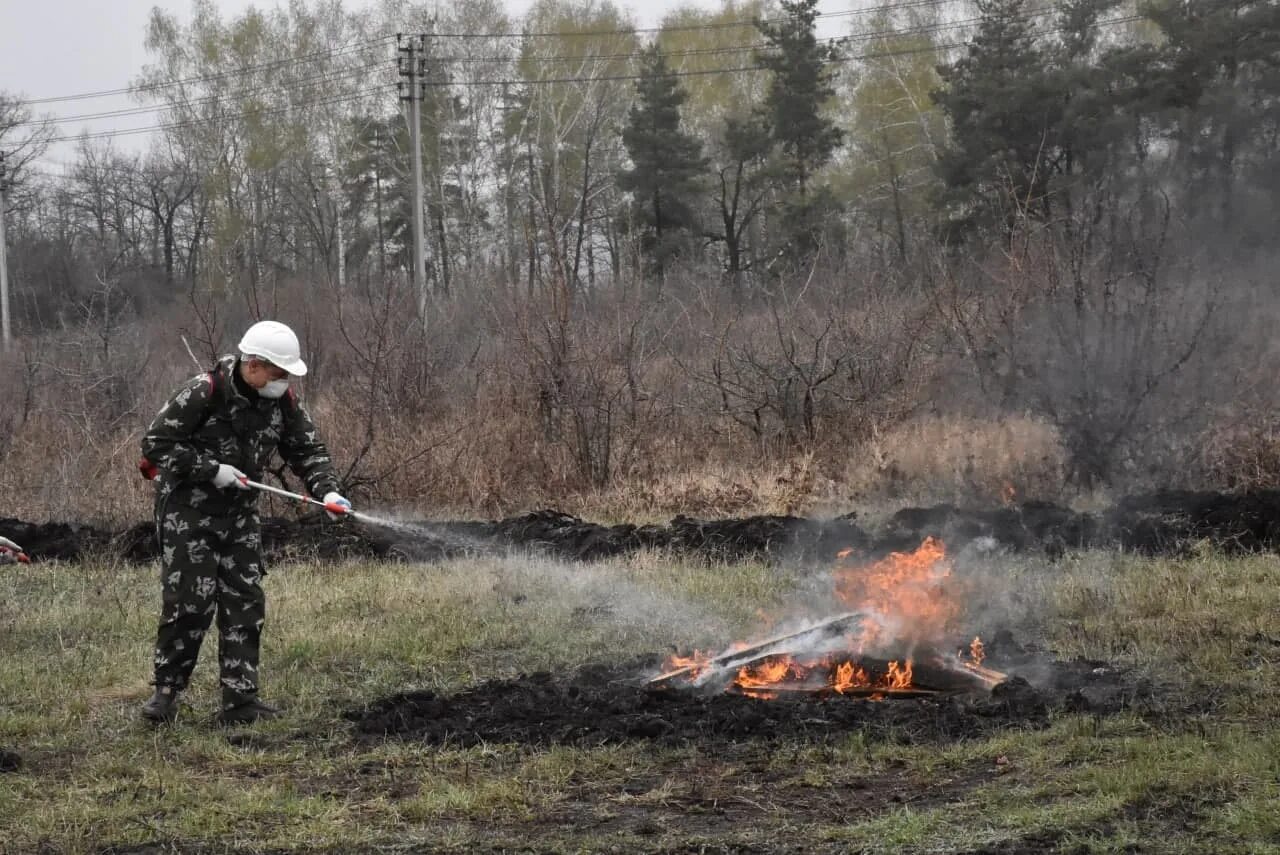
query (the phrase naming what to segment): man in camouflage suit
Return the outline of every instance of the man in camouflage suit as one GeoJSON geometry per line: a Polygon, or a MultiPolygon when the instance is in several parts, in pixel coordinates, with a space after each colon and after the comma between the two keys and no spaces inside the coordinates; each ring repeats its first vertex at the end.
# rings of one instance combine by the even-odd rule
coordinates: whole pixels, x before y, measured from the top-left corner
{"type": "Polygon", "coordinates": [[[163,407],[142,439],[143,467],[149,464],[157,480],[155,516],[161,546],[163,605],[154,658],[155,695],[141,708],[144,718],[158,723],[176,718],[178,694],[188,685],[204,637],[216,615],[218,625],[222,696],[220,723],[247,723],[276,716],[278,711],[258,699],[259,644],[265,613],[257,492],[244,485],[245,479],[258,481],[276,450],[313,495],[350,507],[340,494],[330,458],[309,415],[288,387],[288,377],[306,373],[296,336],[284,325],[267,320],[251,327],[240,344],[240,356],[225,356],[212,371],[189,380],[163,407]]]}

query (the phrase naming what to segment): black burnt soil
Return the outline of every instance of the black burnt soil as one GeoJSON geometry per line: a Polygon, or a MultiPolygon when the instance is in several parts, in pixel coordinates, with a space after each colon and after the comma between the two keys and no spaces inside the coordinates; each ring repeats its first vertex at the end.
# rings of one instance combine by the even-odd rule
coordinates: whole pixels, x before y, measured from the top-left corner
{"type": "Polygon", "coordinates": [[[857,731],[905,743],[939,743],[987,735],[1011,727],[1041,727],[1060,711],[1105,713],[1154,707],[1155,691],[1146,680],[1095,661],[1045,661],[1006,642],[1012,655],[987,664],[1010,669],[1011,677],[989,692],[905,700],[873,700],[803,695],[765,700],[720,692],[706,693],[687,688],[653,688],[643,684],[644,669],[635,663],[621,668],[593,664],[562,675],[543,672],[483,683],[451,695],[415,690],[387,697],[346,714],[361,739],[393,738],[418,740],[431,745],[471,746],[483,743],[589,746],[642,740],[665,744],[717,741],[821,739],[857,731]]]}

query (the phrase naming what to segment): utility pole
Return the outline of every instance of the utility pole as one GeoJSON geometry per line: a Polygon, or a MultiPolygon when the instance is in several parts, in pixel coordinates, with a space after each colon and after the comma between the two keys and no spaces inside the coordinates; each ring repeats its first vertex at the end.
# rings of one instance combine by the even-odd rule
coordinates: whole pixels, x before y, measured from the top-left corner
{"type": "Polygon", "coordinates": [[[7,261],[7,246],[5,230],[5,216],[7,180],[5,153],[0,150],[0,345],[5,353],[9,352],[12,343],[7,261]]]}
{"type": "Polygon", "coordinates": [[[375,196],[379,266],[379,271],[385,287],[386,281],[386,246],[384,237],[380,167],[383,150],[380,135],[380,125],[375,125],[374,156],[373,160],[375,184],[375,196]]]}
{"type": "Polygon", "coordinates": [[[337,283],[339,291],[346,291],[346,276],[342,203],[342,183],[338,171],[336,156],[333,163],[329,170],[329,174],[335,222],[336,261],[337,267],[337,283]]]}
{"type": "Polygon", "coordinates": [[[410,141],[412,152],[413,205],[412,215],[414,280],[417,287],[420,317],[425,330],[427,326],[428,285],[426,277],[424,230],[424,199],[421,148],[421,104],[423,93],[422,79],[425,68],[425,36],[397,34],[398,51],[403,55],[399,58],[399,76],[408,78],[408,84],[400,83],[400,99],[410,104],[409,117],[410,141]]]}

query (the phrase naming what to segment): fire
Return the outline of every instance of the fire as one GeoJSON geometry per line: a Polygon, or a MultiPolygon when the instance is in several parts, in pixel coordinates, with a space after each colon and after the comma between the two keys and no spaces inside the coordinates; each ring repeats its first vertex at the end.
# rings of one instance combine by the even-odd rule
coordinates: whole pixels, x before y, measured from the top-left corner
{"type": "Polygon", "coordinates": [[[873,677],[864,666],[849,660],[838,660],[833,657],[800,659],[788,654],[781,654],[739,667],[731,685],[741,693],[752,697],[773,698],[781,691],[800,691],[819,692],[825,689],[841,694],[856,690],[904,690],[913,688],[913,664],[909,659],[903,664],[890,660],[884,673],[873,677]]]}
{"type": "Polygon", "coordinates": [[[897,641],[933,641],[943,638],[949,626],[959,614],[960,603],[957,598],[947,596],[942,585],[953,572],[942,541],[929,537],[912,553],[894,553],[866,567],[838,566],[835,572],[835,594],[845,605],[876,617],[864,624],[862,646],[872,647],[886,635],[897,641]],[[885,633],[885,622],[892,623],[891,632],[885,633]]]}
{"type": "Polygon", "coordinates": [[[980,666],[985,658],[985,649],[980,637],[975,636],[969,646],[970,659],[975,666],[980,666]]]}
{"type": "Polygon", "coordinates": [[[912,681],[913,663],[908,659],[904,668],[900,668],[897,661],[891,661],[885,678],[889,683],[889,688],[900,689],[910,688],[912,681]]]}
{"type": "Polygon", "coordinates": [[[790,675],[802,679],[807,673],[806,669],[797,666],[794,660],[788,656],[771,659],[767,659],[754,668],[744,666],[739,670],[736,682],[740,686],[747,688],[755,688],[772,686],[778,684],[790,675]]]}
{"type": "Polygon", "coordinates": [[[720,654],[712,655],[696,651],[690,656],[670,656],[663,673],[651,680],[649,684],[680,684],[715,687],[760,699],[773,699],[784,693],[836,694],[877,700],[898,693],[915,697],[946,690],[948,686],[993,686],[1005,676],[982,666],[986,653],[979,636],[955,655],[939,656],[940,642],[949,637],[961,609],[961,599],[944,588],[954,572],[942,541],[929,536],[914,552],[895,553],[861,568],[851,563],[852,549],[841,550],[833,577],[835,597],[851,611],[751,642],[737,642],[720,654]],[[896,658],[880,657],[899,645],[896,658]]]}
{"type": "Polygon", "coordinates": [[[847,661],[838,665],[834,673],[832,688],[838,692],[842,692],[852,687],[869,685],[870,681],[865,670],[861,667],[847,661]]]}
{"type": "Polygon", "coordinates": [[[1001,499],[1003,504],[1007,507],[1013,504],[1017,497],[1017,491],[1014,485],[1008,481],[1004,481],[1001,490],[1001,499]]]}
{"type": "Polygon", "coordinates": [[[808,674],[808,669],[795,661],[791,656],[770,657],[752,666],[741,666],[732,684],[749,696],[763,698],[776,698],[776,693],[768,690],[781,688],[788,684],[803,684],[808,674]]]}
{"type": "Polygon", "coordinates": [[[704,672],[710,665],[711,654],[695,650],[690,656],[681,656],[677,654],[670,655],[664,663],[664,672],[671,673],[679,673],[687,675],[689,679],[694,679],[704,672]]]}

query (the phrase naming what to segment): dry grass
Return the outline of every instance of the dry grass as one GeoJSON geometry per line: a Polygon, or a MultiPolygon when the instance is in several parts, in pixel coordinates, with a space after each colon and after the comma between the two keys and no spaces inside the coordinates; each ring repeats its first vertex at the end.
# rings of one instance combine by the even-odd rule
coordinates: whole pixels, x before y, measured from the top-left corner
{"type": "MultiPolygon", "coordinates": [[[[380,475],[372,493],[361,487],[357,496],[374,505],[436,518],[508,515],[540,507],[554,507],[598,520],[639,522],[668,519],[679,513],[709,517],[754,514],[834,515],[886,503],[947,502],[1000,503],[1006,483],[1016,487],[1019,497],[1062,499],[1061,452],[1052,429],[1028,419],[988,422],[931,418],[909,422],[869,439],[863,446],[777,456],[746,448],[702,448],[693,428],[687,437],[670,438],[646,450],[643,466],[601,489],[582,485],[561,450],[532,443],[529,424],[508,424],[501,432],[475,426],[468,414],[455,414],[443,420],[401,420],[384,423],[359,475],[380,475]],[[427,449],[412,465],[396,466],[396,458],[405,449],[427,449]]],[[[89,521],[122,526],[150,517],[151,486],[135,474],[143,420],[112,433],[98,432],[75,421],[40,412],[14,432],[0,471],[0,495],[6,495],[5,514],[29,520],[89,521]]],[[[309,405],[341,468],[360,451],[362,436],[355,409],[323,394],[309,405]]],[[[531,418],[513,411],[506,422],[531,418]]]]}
{"type": "Polygon", "coordinates": [[[1006,488],[1013,487],[1018,498],[1058,499],[1063,495],[1064,471],[1063,449],[1056,431],[1046,423],[1023,417],[986,420],[958,417],[922,417],[883,431],[871,440],[861,454],[850,456],[844,470],[844,479],[855,494],[876,500],[891,498],[918,501],[958,501],[978,499],[992,504],[1004,500],[1006,488]]]}

